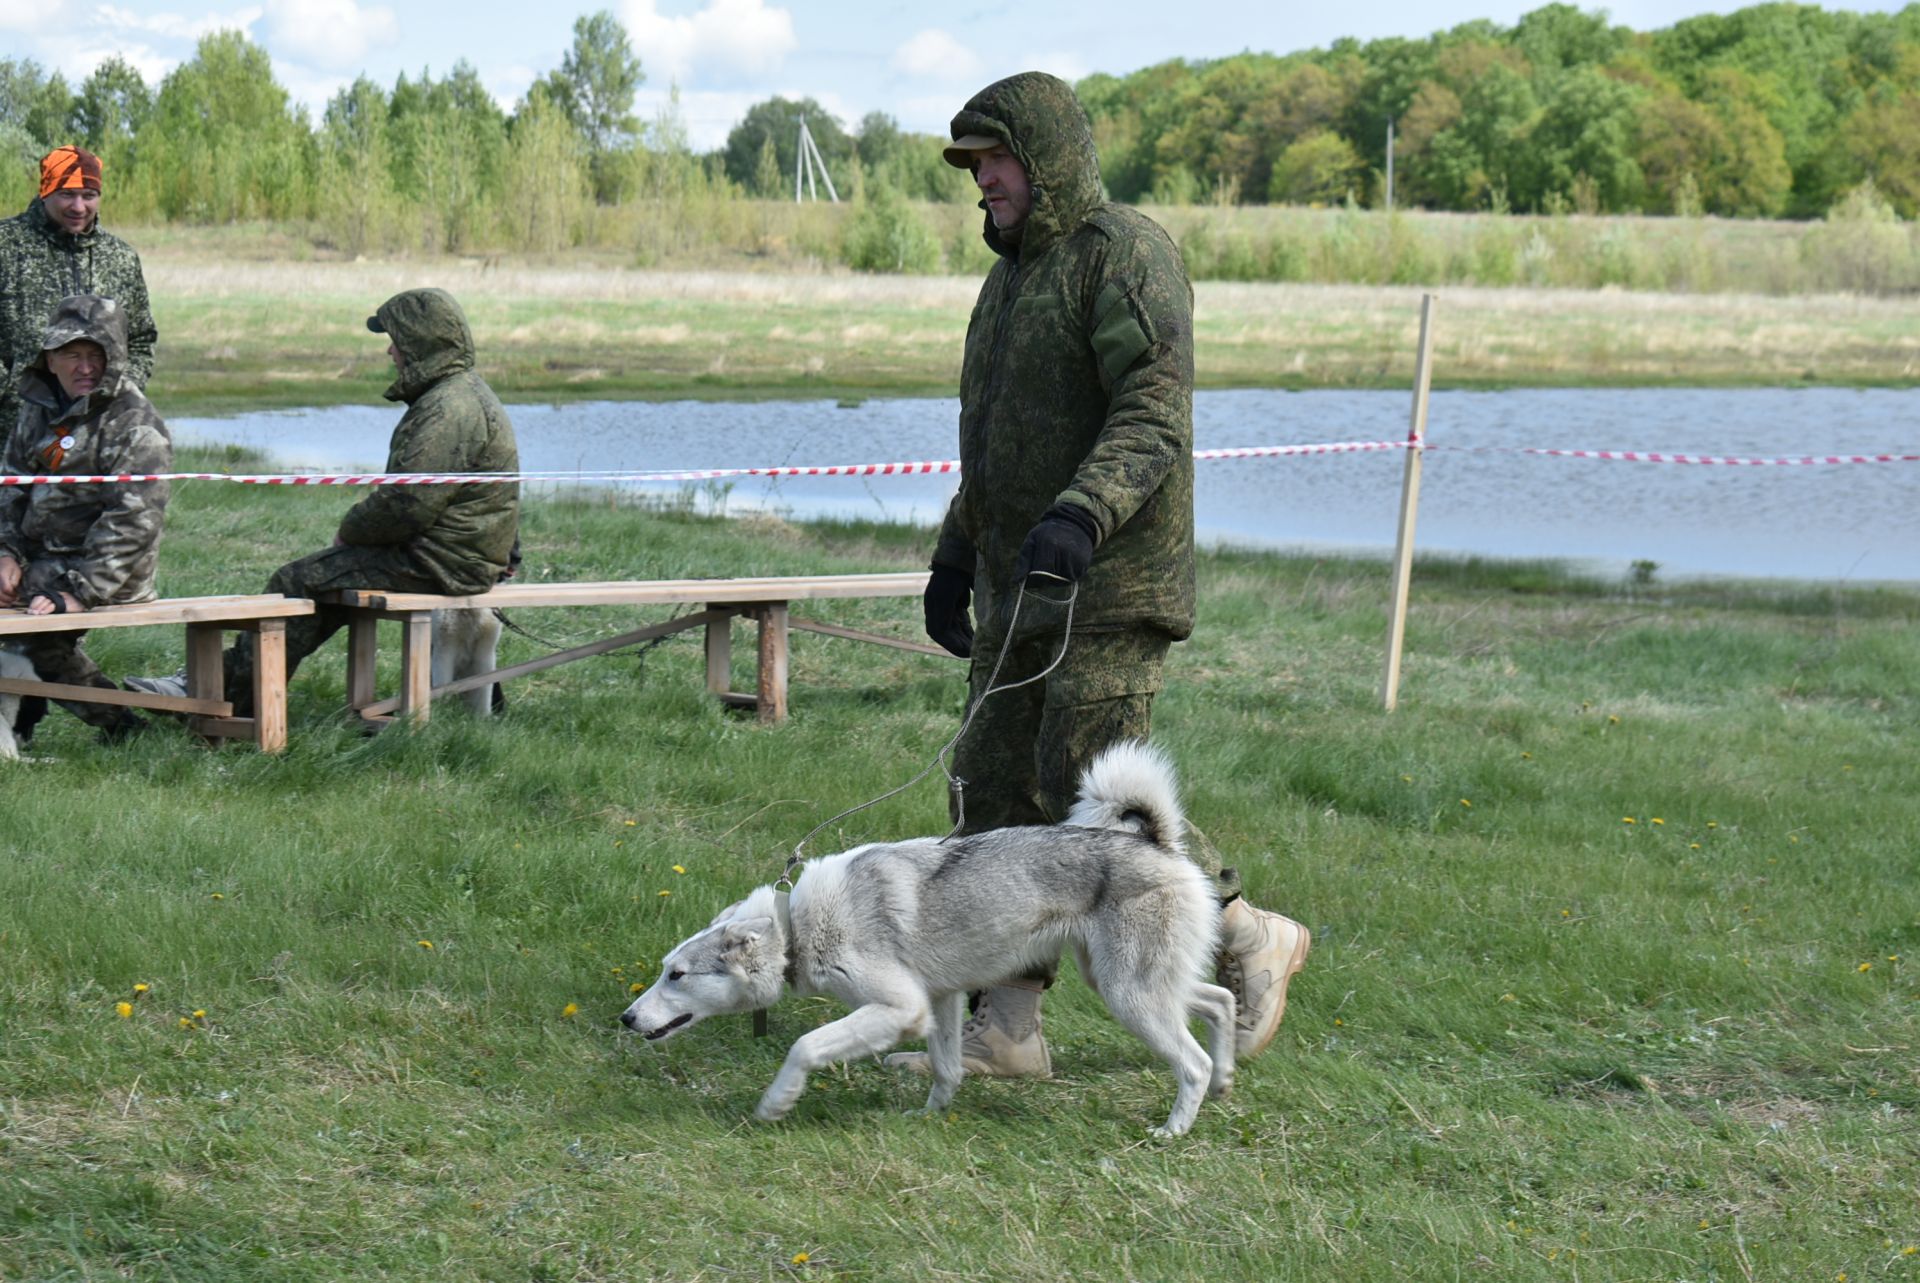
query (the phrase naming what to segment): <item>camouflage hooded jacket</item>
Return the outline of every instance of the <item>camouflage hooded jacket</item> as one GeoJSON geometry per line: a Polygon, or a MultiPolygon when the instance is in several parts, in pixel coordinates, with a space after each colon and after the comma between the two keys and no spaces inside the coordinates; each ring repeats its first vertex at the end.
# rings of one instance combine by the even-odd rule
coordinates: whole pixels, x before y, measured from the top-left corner
{"type": "Polygon", "coordinates": [[[1003,632],[1017,554],[1031,526],[1057,501],[1089,512],[1098,528],[1095,554],[1075,605],[1075,626],[1150,625],[1184,638],[1193,625],[1192,292],[1179,252],[1163,229],[1135,211],[1102,201],[1097,159],[1087,119],[1068,84],[1030,71],[981,90],[952,121],[952,136],[989,135],[1003,139],[1028,174],[1033,202],[1017,247],[1003,241],[988,216],[984,238],[1001,257],[985,279],[969,323],[963,358],[959,436],[963,480],[941,530],[933,561],[974,571],[978,627],[990,638],[1003,632]]]}
{"type": "MultiPolygon", "coordinates": [[[[400,373],[384,395],[409,407],[391,435],[387,472],[470,473],[517,471],[517,447],[511,423],[499,399],[476,371],[473,338],[459,303],[443,289],[417,289],[394,296],[379,307],[375,317],[402,356],[400,373]]],[[[343,543],[362,546],[404,545],[449,594],[477,593],[493,587],[507,567],[518,527],[518,483],[376,487],[345,514],[338,532],[343,543]]]]}
{"type": "MultiPolygon", "coordinates": [[[[164,422],[130,376],[126,310],[112,299],[83,295],[59,301],[42,333],[41,347],[21,371],[20,388],[25,410],[5,449],[0,471],[13,475],[164,473],[172,469],[171,439],[164,422]],[[47,367],[46,352],[78,339],[88,339],[103,348],[107,366],[100,384],[88,395],[70,402],[47,367]]],[[[154,577],[169,483],[159,481],[136,483],[37,485],[0,488],[0,549],[28,567],[31,590],[67,590],[88,608],[149,600],[155,596],[154,577]]]]}
{"type": "Polygon", "coordinates": [[[98,228],[76,235],[58,226],[46,213],[37,197],[22,214],[0,221],[0,443],[13,429],[21,409],[15,384],[39,353],[44,332],[60,299],[87,293],[117,300],[125,315],[127,358],[123,375],[137,388],[144,388],[151,373],[157,333],[138,254],[124,241],[98,228]]]}

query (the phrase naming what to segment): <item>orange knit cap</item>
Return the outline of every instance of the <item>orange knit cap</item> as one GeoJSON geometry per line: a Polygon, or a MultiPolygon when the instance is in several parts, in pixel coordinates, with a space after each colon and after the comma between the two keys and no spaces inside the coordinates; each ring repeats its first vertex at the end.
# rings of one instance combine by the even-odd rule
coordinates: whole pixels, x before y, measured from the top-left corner
{"type": "Polygon", "coordinates": [[[39,195],[44,197],[58,190],[90,188],[98,192],[101,188],[102,163],[96,155],[74,146],[66,146],[54,150],[42,159],[39,195]]]}

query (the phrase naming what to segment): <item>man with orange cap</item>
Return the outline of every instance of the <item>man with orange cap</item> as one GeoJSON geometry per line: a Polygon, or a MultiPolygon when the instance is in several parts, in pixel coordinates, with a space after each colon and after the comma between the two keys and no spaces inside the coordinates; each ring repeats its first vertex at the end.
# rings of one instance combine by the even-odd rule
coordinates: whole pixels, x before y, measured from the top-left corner
{"type": "Polygon", "coordinates": [[[127,364],[122,377],[143,389],[152,370],[156,331],[139,257],[128,243],[98,228],[98,215],[102,189],[102,166],[98,157],[76,146],[56,148],[41,160],[39,194],[22,214],[0,221],[0,452],[23,412],[17,381],[40,355],[42,340],[59,302],[69,296],[92,295],[116,300],[127,322],[127,364]]]}

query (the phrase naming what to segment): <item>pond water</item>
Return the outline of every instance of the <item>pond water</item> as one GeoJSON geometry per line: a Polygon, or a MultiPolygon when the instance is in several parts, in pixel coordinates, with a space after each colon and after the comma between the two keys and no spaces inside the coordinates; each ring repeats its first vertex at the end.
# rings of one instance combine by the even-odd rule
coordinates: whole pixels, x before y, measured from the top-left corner
{"type": "MultiPolygon", "coordinates": [[[[1516,453],[1518,447],[1621,450],[1760,457],[1920,453],[1920,389],[1549,389],[1433,394],[1418,525],[1422,551],[1566,559],[1612,575],[1641,559],[1658,562],[1662,578],[1726,575],[1831,581],[1920,580],[1920,463],[1771,467],[1698,466],[1545,457],[1516,453]]],[[[935,460],[956,457],[957,401],[883,398],[845,407],[832,401],[601,403],[510,406],[525,471],[636,471],[935,460]]],[[[1286,549],[1392,550],[1404,456],[1381,452],[1199,462],[1195,512],[1202,541],[1286,549]]],[[[1197,449],[1403,439],[1410,400],[1404,391],[1201,392],[1194,403],[1197,449]]],[[[176,441],[251,445],[289,468],[367,470],[380,468],[399,407],[384,404],[173,421],[176,441]]],[[[737,479],[723,492],[726,511],[767,508],[800,517],[839,515],[932,524],[954,490],[951,476],[915,477],[737,479]]]]}

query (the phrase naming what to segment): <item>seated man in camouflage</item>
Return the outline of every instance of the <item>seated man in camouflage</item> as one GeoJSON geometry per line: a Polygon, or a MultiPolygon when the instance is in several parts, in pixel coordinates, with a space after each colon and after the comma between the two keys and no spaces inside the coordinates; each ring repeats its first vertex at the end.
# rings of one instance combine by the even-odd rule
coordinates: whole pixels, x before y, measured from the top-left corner
{"type": "MultiPolygon", "coordinates": [[[[95,475],[164,473],[171,468],[171,436],[160,417],[129,374],[127,311],[112,299],[80,294],[60,300],[43,335],[41,352],[21,370],[18,385],[24,409],[9,439],[0,471],[10,475],[95,475]]],[[[46,484],[0,488],[0,607],[25,607],[29,614],[82,614],[95,607],[152,600],[155,595],[154,574],[169,486],[165,481],[101,484],[46,484]]],[[[117,689],[83,650],[84,626],[73,631],[31,634],[11,642],[44,682],[117,689]]],[[[112,741],[146,725],[125,707],[63,700],[59,702],[112,741]]],[[[45,706],[23,703],[16,735],[24,740],[45,706]]]]}
{"type": "MultiPolygon", "coordinates": [[[[280,566],[264,591],[305,598],[345,588],[465,595],[491,589],[508,571],[517,535],[518,484],[508,482],[376,487],[345,514],[331,547],[280,566]]],[[[397,377],[384,396],[409,406],[390,437],[387,473],[481,473],[518,471],[517,449],[511,422],[497,397],[476,370],[471,330],[457,301],[443,289],[410,289],[389,299],[365,322],[370,331],[387,335],[397,377]]],[[[347,621],[344,611],[323,606],[313,615],[288,620],[285,662],[288,675],[347,621]]],[[[225,689],[237,716],[252,716],[254,639],[244,634],[224,655],[225,689]]],[[[128,679],[131,688],[166,694],[185,693],[185,671],[169,677],[128,679]]]]}

